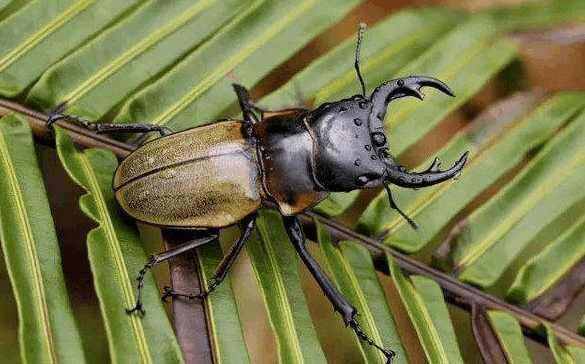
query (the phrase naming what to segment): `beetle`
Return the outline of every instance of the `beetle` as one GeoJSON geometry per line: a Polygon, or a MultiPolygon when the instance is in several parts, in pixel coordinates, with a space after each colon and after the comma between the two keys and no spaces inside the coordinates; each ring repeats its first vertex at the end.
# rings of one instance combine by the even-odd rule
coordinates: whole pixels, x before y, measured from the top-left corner
{"type": "Polygon", "coordinates": [[[430,186],[458,176],[467,161],[468,151],[449,169],[441,170],[436,159],[428,169],[422,172],[411,172],[397,163],[390,152],[384,124],[388,104],[395,99],[411,96],[423,99],[421,87],[431,87],[451,96],[455,96],[446,84],[432,77],[410,76],[383,82],[368,97],[360,68],[360,46],[364,29],[363,25],[358,33],[354,67],[361,87],[361,93],[335,102],[323,104],[313,110],[294,108],[276,111],[265,110],[253,103],[246,88],[238,84],[233,85],[243,116],[243,120],[225,120],[174,133],[165,127],[149,124],[111,124],[97,123],[63,113],[64,104],[51,112],[47,122],[49,127],[59,119],[69,120],[100,133],[138,133],[159,132],[161,137],[143,144],[120,163],[115,173],[112,186],[118,203],[125,212],[138,221],[166,228],[204,230],[203,236],[151,257],[138,275],[137,300],[135,306],[126,312],[144,315],[142,292],[145,275],[153,266],[192,249],[218,239],[218,229],[240,223],[242,233],[218,266],[205,292],[194,294],[175,291],[168,287],[164,288],[163,299],[175,297],[204,299],[222,282],[254,229],[257,209],[268,203],[275,205],[282,215],[285,228],[293,246],[335,309],[358,337],[381,351],[390,363],[395,353],[377,344],[363,332],[356,318],[357,311],[328,278],[308,251],[304,234],[297,214],[316,205],[331,193],[382,187],[387,191],[390,205],[414,228],[418,227],[394,202],[390,189],[391,184],[409,188],[430,186]]]}

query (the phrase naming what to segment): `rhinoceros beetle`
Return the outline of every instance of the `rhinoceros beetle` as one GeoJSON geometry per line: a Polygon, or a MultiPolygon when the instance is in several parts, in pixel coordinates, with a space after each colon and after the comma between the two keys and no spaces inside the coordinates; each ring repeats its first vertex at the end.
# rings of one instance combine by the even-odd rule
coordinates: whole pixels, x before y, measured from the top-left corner
{"type": "Polygon", "coordinates": [[[116,171],[113,182],[116,199],[124,211],[137,220],[160,227],[205,230],[204,236],[167,251],[152,256],[138,275],[137,302],[128,312],[143,315],[142,292],[144,276],[153,266],[218,238],[218,229],[240,223],[242,230],[241,235],[220,263],[206,291],[198,294],[179,292],[165,286],[163,298],[175,297],[204,299],[221,283],[254,229],[257,210],[267,201],[276,205],[283,217],[284,226],[296,251],[347,326],[351,327],[359,338],[379,349],[390,362],[395,353],[378,345],[363,332],[356,318],[357,311],[323,272],[306,247],[305,237],[299,221],[295,215],[315,205],[333,192],[382,187],[387,191],[390,204],[416,229],[416,224],[397,207],[390,191],[391,184],[409,188],[430,186],[450,179],[460,173],[467,160],[467,152],[448,170],[440,170],[436,161],[424,172],[409,172],[392,157],[384,126],[388,103],[396,99],[411,96],[422,99],[421,87],[429,86],[453,97],[452,91],[442,82],[431,77],[411,76],[383,82],[368,98],[360,68],[359,57],[363,26],[358,34],[355,61],[355,68],[362,92],[349,98],[321,105],[313,110],[298,108],[275,111],[266,110],[253,103],[245,87],[233,84],[244,120],[226,120],[174,133],[164,127],[150,124],[112,124],[96,123],[63,113],[64,107],[59,107],[49,115],[48,126],[61,119],[69,120],[100,133],[138,133],[159,132],[161,137],[143,144],[122,161],[116,171]]]}

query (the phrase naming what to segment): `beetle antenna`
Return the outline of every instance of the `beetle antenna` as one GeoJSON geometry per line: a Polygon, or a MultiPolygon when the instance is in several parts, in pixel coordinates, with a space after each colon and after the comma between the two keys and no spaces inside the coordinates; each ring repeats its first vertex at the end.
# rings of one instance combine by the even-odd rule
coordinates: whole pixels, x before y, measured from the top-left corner
{"type": "Polygon", "coordinates": [[[360,58],[361,44],[366,27],[366,23],[360,23],[359,26],[355,56],[355,62],[354,64],[358,79],[360,83],[362,91],[362,94],[365,98],[366,94],[366,89],[365,82],[361,73],[360,66],[360,58]]]}
{"type": "Polygon", "coordinates": [[[409,224],[414,230],[418,230],[418,224],[402,211],[395,202],[392,195],[390,188],[388,184],[384,184],[384,187],[387,193],[390,205],[390,207],[398,212],[409,224]]]}

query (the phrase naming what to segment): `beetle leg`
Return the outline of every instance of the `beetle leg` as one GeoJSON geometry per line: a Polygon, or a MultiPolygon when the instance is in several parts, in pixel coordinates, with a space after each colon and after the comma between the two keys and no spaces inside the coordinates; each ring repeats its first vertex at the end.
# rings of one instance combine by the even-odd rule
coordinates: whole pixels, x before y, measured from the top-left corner
{"type": "Polygon", "coordinates": [[[258,107],[252,102],[250,97],[249,92],[244,86],[235,83],[231,86],[233,86],[235,92],[238,98],[239,104],[245,121],[252,124],[256,123],[260,121],[259,117],[258,117],[254,111],[262,113],[265,111],[258,107]]]}
{"type": "Polygon", "coordinates": [[[335,310],[341,314],[344,321],[345,325],[351,327],[357,336],[364,341],[380,350],[387,359],[387,363],[391,363],[395,354],[392,350],[384,349],[373,341],[361,328],[356,318],[357,311],[337,289],[321,269],[317,262],[310,254],[306,246],[306,240],[300,222],[296,216],[283,216],[284,223],[288,236],[304,264],[305,264],[329,300],[333,305],[335,310]]]}
{"type": "Polygon", "coordinates": [[[110,134],[121,133],[141,133],[158,132],[162,136],[170,135],[173,131],[169,128],[164,126],[152,124],[135,123],[125,124],[99,123],[89,123],[88,129],[94,130],[97,133],[106,133],[110,134]]]}
{"type": "Polygon", "coordinates": [[[223,257],[208,285],[208,290],[202,294],[205,298],[208,295],[224,280],[235,261],[241,252],[243,247],[248,240],[255,226],[256,215],[253,215],[245,219],[242,225],[243,229],[242,233],[238,240],[231,247],[227,255],[223,257]]]}
{"type": "Polygon", "coordinates": [[[188,299],[204,299],[218,287],[223,281],[248,240],[255,226],[256,215],[254,214],[243,220],[242,226],[243,230],[240,236],[230,249],[227,255],[225,255],[217,267],[213,276],[209,281],[207,285],[207,290],[197,294],[192,294],[174,291],[169,287],[165,287],[161,298],[164,302],[169,297],[180,297],[188,299]]]}
{"type": "Polygon", "coordinates": [[[49,113],[46,123],[48,128],[52,129],[54,123],[60,120],[64,120],[71,121],[76,124],[97,133],[108,133],[112,134],[117,133],[142,133],[157,132],[162,136],[168,135],[172,133],[171,129],[167,127],[155,124],[141,123],[121,123],[117,124],[111,123],[99,123],[81,118],[77,116],[62,113],[66,110],[66,103],[62,103],[49,113]]]}
{"type": "Polygon", "coordinates": [[[148,271],[156,265],[169,259],[172,258],[211,241],[218,238],[215,234],[209,236],[189,241],[173,249],[151,256],[149,260],[139,272],[137,278],[137,296],[135,306],[125,311],[129,314],[136,312],[141,316],[145,314],[142,301],[142,291],[143,289],[145,276],[148,271]]]}
{"type": "Polygon", "coordinates": [[[414,230],[418,230],[418,224],[413,220],[405,213],[404,213],[396,203],[391,192],[390,187],[388,184],[384,184],[384,187],[387,193],[389,201],[390,207],[398,212],[409,224],[414,230]]]}

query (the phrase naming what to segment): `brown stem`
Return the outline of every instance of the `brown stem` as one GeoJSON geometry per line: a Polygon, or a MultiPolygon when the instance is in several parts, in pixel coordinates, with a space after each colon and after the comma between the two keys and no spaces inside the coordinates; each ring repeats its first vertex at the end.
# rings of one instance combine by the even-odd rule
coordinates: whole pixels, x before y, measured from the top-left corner
{"type": "MultiPolygon", "coordinates": [[[[178,341],[183,353],[184,364],[207,363],[213,363],[211,341],[204,303],[200,300],[186,300],[179,298],[172,300],[172,309],[174,320],[174,325],[178,341]]],[[[196,252],[190,251],[169,260],[171,286],[175,291],[196,294],[200,293],[202,289],[201,278],[197,262],[196,252]]],[[[167,250],[192,239],[192,232],[186,231],[163,231],[164,242],[167,250]]]]}
{"type": "MultiPolygon", "coordinates": [[[[310,223],[315,219],[321,223],[334,235],[339,238],[352,240],[366,246],[377,255],[388,253],[392,255],[403,270],[411,274],[423,275],[432,279],[440,285],[449,301],[468,310],[475,304],[483,307],[487,310],[498,310],[507,312],[515,317],[523,327],[525,332],[539,341],[546,343],[546,339],[542,335],[541,324],[546,323],[552,327],[558,339],[566,345],[585,347],[585,338],[561,326],[544,319],[526,310],[508,303],[471,286],[467,285],[444,273],[428,266],[379,242],[378,240],[362,235],[331,219],[323,216],[313,211],[307,211],[299,216],[305,221],[310,223]]],[[[110,149],[120,157],[125,157],[135,147],[80,128],[76,126],[58,122],[57,124],[67,130],[76,143],[84,147],[98,147],[110,149]]],[[[26,115],[35,136],[46,141],[50,134],[45,125],[46,115],[29,109],[19,104],[9,101],[0,99],[0,115],[7,110],[26,115]]]]}
{"type": "Polygon", "coordinates": [[[506,356],[503,345],[498,338],[488,319],[485,308],[477,304],[473,304],[471,310],[471,319],[472,331],[480,353],[484,362],[487,363],[508,363],[509,361],[506,356]]]}

